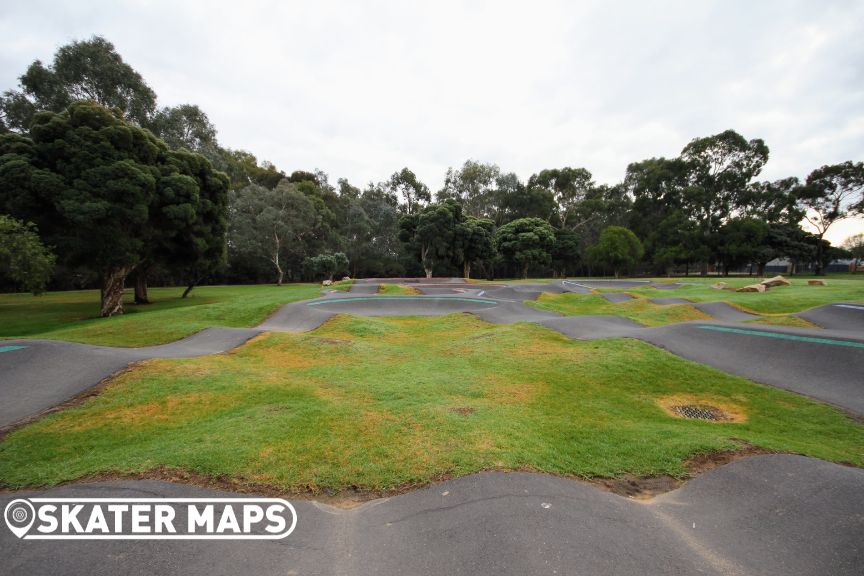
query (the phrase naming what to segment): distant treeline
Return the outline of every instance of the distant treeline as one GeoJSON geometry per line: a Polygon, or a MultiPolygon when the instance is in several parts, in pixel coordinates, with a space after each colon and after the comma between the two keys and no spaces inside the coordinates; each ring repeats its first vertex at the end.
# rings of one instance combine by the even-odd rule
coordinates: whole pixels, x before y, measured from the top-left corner
{"type": "Polygon", "coordinates": [[[50,66],[36,60],[20,78],[20,86],[0,96],[0,238],[0,287],[31,290],[101,287],[103,315],[122,312],[121,291],[127,282],[136,286],[136,301],[147,303],[147,283],[193,286],[199,283],[274,282],[323,279],[338,276],[504,276],[690,272],[727,271],[749,265],[760,275],[769,261],[779,257],[820,270],[839,255],[861,257],[862,237],[851,240],[846,249],[831,246],[823,236],[836,221],[864,212],[864,163],[851,161],[814,169],[804,181],[791,177],[771,182],[757,180],[770,155],[762,139],[749,140],[732,130],[690,141],[676,158],[651,158],[630,164],[620,184],[597,184],[588,169],[575,167],[541,169],[525,181],[493,164],[471,160],[447,171],[444,186],[434,193],[407,167],[384,180],[360,187],[340,178],[334,185],[322,170],[286,172],[248,152],[223,148],[206,114],[194,104],[159,108],[155,93],[102,37],[60,47],[50,66]],[[815,233],[805,232],[799,224],[806,217],[815,233]]]}

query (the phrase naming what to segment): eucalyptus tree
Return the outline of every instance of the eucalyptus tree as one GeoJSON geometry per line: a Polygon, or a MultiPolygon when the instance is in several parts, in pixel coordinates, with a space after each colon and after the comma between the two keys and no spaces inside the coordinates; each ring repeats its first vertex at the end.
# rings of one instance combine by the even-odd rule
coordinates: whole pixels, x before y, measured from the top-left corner
{"type": "Polygon", "coordinates": [[[438,193],[436,198],[439,203],[449,199],[456,200],[460,202],[466,215],[482,218],[493,216],[497,180],[501,175],[501,170],[497,165],[468,160],[458,169],[448,168],[445,178],[444,187],[438,193]]]}
{"type": "Polygon", "coordinates": [[[581,202],[585,200],[591,189],[595,186],[591,172],[583,168],[564,167],[560,169],[546,169],[530,177],[527,184],[528,189],[540,188],[550,193],[558,207],[558,216],[562,229],[577,224],[573,219],[581,202]]]}
{"type": "Polygon", "coordinates": [[[281,285],[287,275],[292,277],[292,271],[289,266],[292,262],[301,263],[306,251],[304,243],[320,222],[320,216],[316,213],[314,203],[291,182],[284,180],[271,190],[256,184],[251,184],[241,190],[232,192],[229,216],[229,248],[241,257],[267,261],[273,268],[277,285],[281,285]]]}
{"type": "Polygon", "coordinates": [[[417,178],[416,174],[406,167],[401,170],[392,174],[386,185],[390,192],[403,200],[404,212],[408,214],[415,214],[431,201],[431,194],[428,187],[417,178]]]}
{"type": "Polygon", "coordinates": [[[177,106],[160,108],[148,123],[149,128],[172,149],[184,149],[201,154],[212,162],[220,162],[220,152],[217,137],[217,132],[206,113],[196,105],[190,104],[184,104],[177,106]]]}
{"type": "Polygon", "coordinates": [[[825,265],[825,249],[822,241],[826,233],[834,223],[859,214],[864,214],[864,163],[848,161],[839,164],[822,166],[809,174],[799,194],[799,205],[805,212],[805,219],[813,228],[817,237],[820,241],[817,245],[817,274],[822,272],[825,265]]]}
{"type": "MultiPolygon", "coordinates": [[[[718,134],[693,140],[683,149],[680,157],[687,166],[688,182],[684,194],[685,209],[696,222],[705,246],[710,246],[711,238],[741,204],[750,181],[760,173],[769,156],[769,149],[761,139],[747,140],[732,129],[718,134]]],[[[707,275],[708,259],[702,262],[702,274],[707,275]]]]}
{"type": "Polygon", "coordinates": [[[76,101],[91,100],[109,108],[119,109],[127,120],[140,126],[147,126],[156,109],[156,95],[137,71],[124,61],[116,51],[112,43],[99,36],[94,36],[88,40],[72,42],[58,49],[51,64],[47,66],[38,60],[34,61],[20,78],[19,89],[5,92],[0,100],[0,113],[7,128],[23,133],[28,131],[36,113],[42,111],[61,112],[76,101]]]}

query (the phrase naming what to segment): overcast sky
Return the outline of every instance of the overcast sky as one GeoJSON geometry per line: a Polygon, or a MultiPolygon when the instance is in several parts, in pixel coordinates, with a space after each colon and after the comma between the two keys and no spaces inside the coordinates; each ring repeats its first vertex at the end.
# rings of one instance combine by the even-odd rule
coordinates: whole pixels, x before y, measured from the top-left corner
{"type": "MultiPolygon", "coordinates": [[[[801,177],[822,164],[864,159],[864,6],[861,0],[772,1],[466,2],[395,2],[105,1],[55,2],[4,0],[0,13],[0,89],[13,88],[28,64],[37,58],[50,62],[57,46],[95,34],[104,35],[157,92],[161,106],[195,102],[208,113],[224,146],[246,149],[286,171],[317,168],[358,185],[382,179],[406,165],[435,191],[442,185],[445,170],[470,158],[493,163],[524,178],[545,167],[588,167],[599,182],[620,182],[628,163],[655,156],[675,156],[690,139],[733,128],[748,138],[764,138],[772,152],[762,178],[801,177]]],[[[833,238],[864,231],[861,220],[839,227],[833,238]]]]}

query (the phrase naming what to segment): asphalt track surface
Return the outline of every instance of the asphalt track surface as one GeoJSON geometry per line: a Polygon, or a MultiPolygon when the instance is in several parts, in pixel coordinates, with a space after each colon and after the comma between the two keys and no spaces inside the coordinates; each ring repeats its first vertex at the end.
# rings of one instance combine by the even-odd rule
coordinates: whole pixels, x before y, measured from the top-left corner
{"type": "MultiPolygon", "coordinates": [[[[277,542],[56,542],[18,541],[7,529],[0,529],[0,552],[4,574],[375,574],[860,574],[864,559],[864,471],[794,455],[748,457],[704,474],[679,489],[646,502],[635,502],[580,482],[536,473],[481,473],[430,486],[425,489],[344,510],[309,501],[294,501],[300,520],[295,534],[277,542]]],[[[740,324],[755,317],[721,302],[693,304],[717,320],[647,328],[624,318],[609,316],[561,316],[523,305],[544,291],[587,293],[594,288],[633,288],[647,283],[628,281],[561,281],[550,284],[462,284],[451,279],[422,279],[412,283],[424,297],[375,297],[378,284],[399,279],[378,279],[355,283],[350,292],[330,292],[314,300],[287,304],[255,329],[208,329],[176,343],[137,349],[103,347],[45,340],[0,341],[0,428],[47,410],[139,360],[157,357],[191,357],[228,351],[263,331],[306,332],[341,313],[377,316],[470,313],[494,323],[536,322],[575,339],[635,337],[683,357],[759,382],[818,398],[858,414],[864,413],[864,306],[847,303],[823,306],[797,315],[827,329],[810,330],[740,324]]],[[[209,496],[217,493],[200,488],[153,481],[121,481],[63,486],[43,493],[0,492],[0,506],[10,499],[32,495],[73,496],[209,496]]]]}
{"type": "MultiPolygon", "coordinates": [[[[216,574],[318,574],[337,575],[476,574],[731,575],[859,575],[864,558],[864,471],[797,456],[769,455],[742,459],[701,475],[679,489],[646,502],[626,499],[585,483],[543,474],[486,472],[439,483],[408,494],[373,501],[353,509],[339,509],[309,501],[292,501],[298,513],[298,526],[286,539],[274,541],[86,541],[64,542],[18,540],[6,529],[0,530],[4,574],[52,575],[61,574],[116,575],[183,574],[189,576],[210,576],[216,574]]],[[[19,497],[208,497],[237,495],[155,481],[119,481],[65,486],[41,492],[0,493],[0,507],[19,497]]]]}
{"type": "Polygon", "coordinates": [[[170,344],[141,348],[115,348],[49,340],[18,340],[0,341],[0,346],[15,347],[0,354],[0,429],[24,418],[34,416],[94,386],[107,377],[135,362],[151,358],[181,358],[215,354],[236,348],[261,331],[256,329],[208,328],[189,337],[170,344]]]}

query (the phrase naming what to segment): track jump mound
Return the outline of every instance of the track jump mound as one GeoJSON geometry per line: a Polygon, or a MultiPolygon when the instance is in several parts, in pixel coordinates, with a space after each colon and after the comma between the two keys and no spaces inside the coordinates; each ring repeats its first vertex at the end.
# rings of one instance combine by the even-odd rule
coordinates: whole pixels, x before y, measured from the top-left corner
{"type": "Polygon", "coordinates": [[[593,289],[578,282],[580,281],[562,280],[560,284],[564,292],[582,294],[590,294],[593,289]]]}
{"type": "Polygon", "coordinates": [[[654,282],[649,285],[655,289],[662,290],[673,290],[681,287],[683,285],[679,283],[654,282]]]}
{"type": "Polygon", "coordinates": [[[251,338],[259,334],[262,330],[256,329],[228,328],[207,328],[188,337],[172,343],[144,348],[132,349],[132,356],[138,355],[142,358],[186,358],[214,354],[231,350],[243,344],[251,338]]]}
{"type": "Polygon", "coordinates": [[[510,324],[518,322],[541,322],[555,318],[561,318],[558,314],[541,310],[531,307],[525,305],[520,302],[500,302],[497,306],[471,311],[476,315],[483,320],[495,324],[510,324]]]}
{"type": "Polygon", "coordinates": [[[266,331],[291,332],[306,332],[316,329],[336,313],[312,308],[301,302],[285,304],[256,328],[266,331]]]}
{"type": "Polygon", "coordinates": [[[694,307],[718,320],[736,322],[752,320],[760,317],[750,313],[744,312],[736,308],[725,302],[705,302],[703,303],[693,303],[694,307]]]}
{"type": "Polygon", "coordinates": [[[630,319],[613,316],[570,316],[544,320],[539,323],[544,326],[559,332],[573,339],[586,340],[621,337],[633,337],[642,333],[646,327],[630,319]]]}
{"type": "Polygon", "coordinates": [[[304,303],[307,308],[334,314],[354,314],[362,316],[431,316],[444,315],[452,313],[476,311],[497,306],[497,301],[488,299],[456,296],[371,296],[365,297],[330,298],[316,300],[304,303]]]}
{"type": "Polygon", "coordinates": [[[358,281],[352,284],[349,288],[348,292],[355,294],[376,294],[378,291],[378,284],[368,283],[362,283],[358,281]]]}
{"type": "Polygon", "coordinates": [[[651,281],[647,280],[624,280],[602,279],[575,279],[570,282],[591,288],[642,288],[651,286],[651,281]]]}
{"type": "Polygon", "coordinates": [[[652,303],[660,305],[685,304],[689,304],[692,302],[685,298],[678,298],[673,297],[669,298],[651,298],[648,300],[652,303]]]}
{"type": "Polygon", "coordinates": [[[612,303],[620,303],[628,301],[634,299],[634,297],[628,294],[624,293],[606,293],[601,295],[603,298],[612,303]]]}
{"type": "Polygon", "coordinates": [[[846,303],[836,303],[818,307],[796,314],[799,317],[827,329],[848,331],[864,334],[864,305],[860,304],[846,303]]]}

